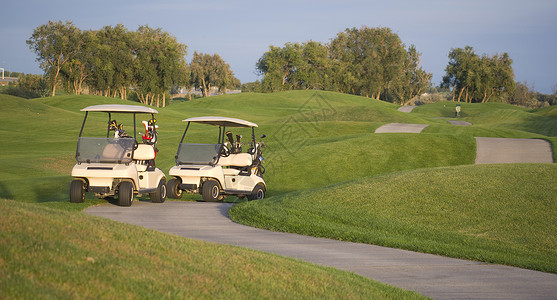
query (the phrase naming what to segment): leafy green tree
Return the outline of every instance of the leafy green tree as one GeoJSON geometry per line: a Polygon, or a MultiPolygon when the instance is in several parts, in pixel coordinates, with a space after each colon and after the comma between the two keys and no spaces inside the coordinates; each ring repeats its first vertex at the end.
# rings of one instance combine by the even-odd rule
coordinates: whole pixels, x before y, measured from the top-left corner
{"type": "Polygon", "coordinates": [[[256,68],[259,74],[265,75],[265,76],[262,82],[262,87],[264,91],[280,91],[289,89],[295,86],[295,74],[297,67],[301,65],[302,61],[302,47],[300,44],[292,43],[287,43],[284,47],[280,48],[281,47],[270,46],[268,51],[259,59],[256,65],[256,68]]]}
{"type": "Polygon", "coordinates": [[[80,36],[80,30],[72,23],[68,21],[64,23],[60,21],[49,21],[47,24],[37,27],[30,38],[26,41],[32,51],[38,55],[37,61],[41,62],[41,67],[50,79],[52,87],[52,96],[54,96],[56,91],[56,86],[58,82],[58,77],[62,68],[66,65],[71,57],[72,53],[76,51],[76,45],[79,44],[80,36]]]}
{"type": "Polygon", "coordinates": [[[241,89],[242,93],[251,92],[261,92],[262,90],[261,86],[261,82],[258,80],[254,82],[248,82],[241,85],[241,89]]]}
{"type": "Polygon", "coordinates": [[[105,94],[114,97],[119,94],[121,99],[127,99],[128,88],[132,85],[134,56],[133,53],[133,34],[126,29],[121,23],[114,27],[106,26],[97,32],[97,36],[100,44],[98,50],[101,51],[101,62],[105,57],[105,68],[102,73],[106,74],[107,85],[105,94]]]}
{"type": "Polygon", "coordinates": [[[184,58],[186,54],[187,48],[185,45],[178,43],[174,37],[159,28],[153,29],[147,26],[140,26],[133,38],[134,42],[134,47],[133,78],[132,83],[141,103],[152,105],[156,98],[156,106],[160,106],[160,101],[162,97],[162,105],[166,106],[166,92],[176,85],[183,84],[187,81],[187,65],[184,58]]]}
{"type": "Polygon", "coordinates": [[[399,79],[396,85],[392,88],[392,92],[396,95],[396,101],[402,105],[407,105],[419,96],[425,91],[430,88],[432,75],[431,73],[427,73],[420,65],[420,54],[413,45],[409,47],[403,66],[404,73],[397,79],[399,79]]]}
{"type": "Polygon", "coordinates": [[[199,53],[195,51],[190,65],[191,73],[191,82],[194,87],[201,89],[204,97],[210,96],[212,87],[218,87],[220,92],[225,93],[227,88],[236,87],[240,85],[239,79],[236,79],[229,65],[217,54],[210,55],[210,54],[199,53]]]}
{"type": "Polygon", "coordinates": [[[481,59],[480,78],[480,84],[477,89],[478,96],[475,98],[479,100],[481,98],[482,103],[488,102],[493,96],[497,97],[505,93],[509,95],[513,94],[515,88],[514,73],[512,67],[512,60],[506,52],[501,55],[497,55],[491,56],[483,55],[481,59]]]}
{"type": "Polygon", "coordinates": [[[507,53],[491,56],[486,55],[478,56],[470,45],[463,48],[451,49],[449,56],[449,63],[445,70],[446,74],[443,78],[442,86],[452,88],[453,92],[453,101],[460,101],[464,98],[464,102],[487,102],[494,96],[499,96],[505,93],[512,94],[514,87],[514,73],[512,67],[512,61],[507,53]]]}
{"type": "Polygon", "coordinates": [[[452,87],[453,93],[453,101],[457,100],[459,103],[464,92],[466,92],[466,101],[467,103],[470,88],[477,82],[478,69],[480,69],[479,58],[477,54],[475,54],[473,48],[467,45],[464,49],[460,48],[452,49],[449,54],[449,63],[446,69],[446,74],[443,78],[442,86],[452,87]],[[458,98],[456,98],[456,94],[458,91],[458,98]]]}
{"type": "Polygon", "coordinates": [[[337,80],[339,86],[349,87],[352,93],[374,98],[381,99],[381,94],[396,87],[399,76],[404,73],[404,63],[406,56],[406,51],[399,37],[388,28],[371,28],[363,26],[360,29],[352,28],[339,33],[336,38],[331,41],[331,46],[332,59],[336,61],[339,67],[337,80]]]}
{"type": "Polygon", "coordinates": [[[78,95],[82,93],[84,89],[85,82],[91,74],[91,62],[94,57],[92,54],[95,49],[95,40],[96,36],[94,31],[84,31],[80,33],[79,41],[75,44],[76,49],[69,57],[68,62],[64,65],[60,71],[60,75],[62,79],[67,92],[78,95]]]}
{"type": "Polygon", "coordinates": [[[47,95],[48,91],[48,85],[43,75],[29,74],[19,76],[18,87],[31,92],[36,93],[39,97],[43,97],[47,95]]]}
{"type": "Polygon", "coordinates": [[[301,45],[301,59],[297,60],[298,64],[294,66],[295,70],[293,78],[294,83],[298,88],[307,89],[320,89],[324,90],[331,89],[333,80],[332,75],[332,66],[329,57],[329,51],[327,46],[315,41],[309,41],[301,45]]]}

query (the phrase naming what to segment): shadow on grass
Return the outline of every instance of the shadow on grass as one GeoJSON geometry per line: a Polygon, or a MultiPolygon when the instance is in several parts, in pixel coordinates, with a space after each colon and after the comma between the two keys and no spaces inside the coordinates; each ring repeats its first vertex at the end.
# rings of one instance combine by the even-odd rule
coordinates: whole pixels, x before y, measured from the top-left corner
{"type": "Polygon", "coordinates": [[[68,176],[57,176],[53,177],[42,177],[8,180],[0,181],[0,197],[25,202],[37,203],[57,201],[69,201],[69,186],[72,178],[68,176]]]}
{"type": "Polygon", "coordinates": [[[7,188],[5,183],[1,182],[0,183],[0,198],[7,199],[13,199],[13,195],[8,188],[7,188]]]}

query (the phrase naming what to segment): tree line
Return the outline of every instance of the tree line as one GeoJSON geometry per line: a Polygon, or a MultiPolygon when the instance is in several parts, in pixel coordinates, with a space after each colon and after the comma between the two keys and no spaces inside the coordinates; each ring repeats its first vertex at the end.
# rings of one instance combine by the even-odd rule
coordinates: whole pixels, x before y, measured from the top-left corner
{"type": "Polygon", "coordinates": [[[235,78],[230,66],[217,54],[212,55],[195,52],[191,64],[186,63],[187,46],[178,42],[175,37],[159,28],[154,29],[147,26],[141,26],[135,31],[130,31],[122,25],[106,26],[99,30],[80,30],[72,22],[51,21],[36,28],[27,42],[30,48],[37,56],[51,90],[51,94],[55,95],[57,86],[60,82],[67,92],[75,94],[87,93],[127,99],[131,90],[141,103],[159,106],[166,106],[166,94],[174,87],[198,88],[203,90],[203,95],[208,97],[211,86],[217,87],[221,91],[239,85],[239,80],[235,78]]]}
{"type": "MultiPolygon", "coordinates": [[[[420,63],[421,55],[413,44],[406,47],[397,35],[388,28],[370,28],[364,26],[360,28],[349,28],[339,34],[329,43],[310,41],[302,43],[286,43],[283,47],[271,46],[259,59],[256,64],[256,71],[263,76],[262,80],[244,84],[243,91],[270,92],[295,89],[317,89],[334,91],[364,96],[404,105],[410,103],[432,87],[431,74],[423,70],[420,63]]],[[[527,103],[555,104],[552,96],[531,92],[524,83],[515,83],[514,78],[513,61],[507,53],[491,55],[475,53],[473,47],[451,49],[448,55],[449,61],[439,88],[450,88],[453,101],[478,102],[498,101],[523,105],[527,103]]]]}
{"type": "MultiPolygon", "coordinates": [[[[217,54],[194,53],[190,65],[185,60],[187,46],[178,42],[175,37],[160,29],[141,26],[135,31],[130,31],[122,25],[106,26],[99,30],[80,30],[70,22],[51,21],[37,28],[27,42],[45,72],[43,77],[29,76],[19,83],[34,93],[44,94],[47,87],[53,96],[59,84],[68,92],[76,94],[88,93],[127,99],[131,92],[132,97],[145,104],[166,106],[166,93],[179,87],[188,87],[190,100],[192,87],[201,90],[203,96],[211,96],[213,88],[223,92],[228,88],[237,87],[241,84],[225,61],[217,54]]],[[[432,74],[422,69],[420,60],[421,54],[414,45],[406,46],[394,32],[385,27],[371,28],[364,26],[360,28],[349,28],[339,33],[328,43],[309,41],[301,43],[286,43],[283,47],[272,46],[256,61],[256,72],[263,76],[263,80],[244,84],[242,91],[270,92],[297,89],[314,89],[334,91],[374,98],[403,105],[408,104],[430,89],[432,74]]],[[[529,106],[539,103],[555,104],[555,97],[532,92],[526,83],[515,83],[511,57],[507,53],[491,55],[475,53],[473,47],[451,49],[448,55],[449,60],[440,87],[451,91],[453,101],[476,102],[498,101],[529,106]]]]}
{"type": "Polygon", "coordinates": [[[301,43],[288,43],[281,47],[270,46],[269,50],[257,61],[256,68],[260,75],[264,76],[260,84],[253,84],[249,87],[264,92],[269,92],[294,89],[314,89],[327,90],[364,96],[402,104],[407,104],[429,87],[432,74],[426,72],[420,65],[420,54],[413,45],[407,47],[401,41],[399,37],[388,28],[370,28],[365,26],[360,28],[351,28],[341,32],[328,44],[312,41],[301,43]]]}
{"type": "Polygon", "coordinates": [[[441,87],[450,87],[453,93],[452,97],[453,101],[476,102],[484,103],[495,97],[505,94],[509,96],[513,95],[515,87],[514,74],[512,67],[512,60],[507,53],[497,54],[491,56],[484,54],[480,56],[475,53],[472,47],[468,46],[463,48],[452,49],[448,55],[449,59],[448,65],[445,69],[446,73],[442,80],[441,87]]]}

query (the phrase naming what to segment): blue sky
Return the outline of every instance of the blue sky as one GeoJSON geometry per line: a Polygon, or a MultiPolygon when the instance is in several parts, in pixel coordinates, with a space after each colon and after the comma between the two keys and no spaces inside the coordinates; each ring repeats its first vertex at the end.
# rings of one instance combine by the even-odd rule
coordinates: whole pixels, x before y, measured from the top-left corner
{"type": "Polygon", "coordinates": [[[77,0],[25,0],[11,1],[3,0],[0,23],[0,66],[6,70],[42,74],[39,66],[25,42],[31,35],[34,29],[50,20],[69,20],[82,30],[99,29],[106,25],[124,24],[129,30],[136,30],[141,24],[163,29],[176,37],[178,41],[188,46],[188,63],[194,51],[219,54],[230,64],[237,77],[243,82],[255,81],[258,77],[255,72],[255,64],[270,45],[281,46],[288,42],[301,42],[312,40],[326,43],[335,37],[337,33],[347,28],[366,26],[371,27],[388,27],[397,34],[406,45],[414,44],[422,56],[422,66],[433,75],[433,84],[439,85],[448,61],[447,55],[452,48],[461,48],[467,45],[473,46],[477,55],[508,52],[514,62],[515,80],[522,82],[527,81],[535,90],[551,94],[557,79],[557,0],[498,0],[368,1],[353,0],[335,1],[292,0],[274,1],[253,1],[215,0],[193,1],[183,0],[143,1],[101,0],[84,2],[77,0]]]}

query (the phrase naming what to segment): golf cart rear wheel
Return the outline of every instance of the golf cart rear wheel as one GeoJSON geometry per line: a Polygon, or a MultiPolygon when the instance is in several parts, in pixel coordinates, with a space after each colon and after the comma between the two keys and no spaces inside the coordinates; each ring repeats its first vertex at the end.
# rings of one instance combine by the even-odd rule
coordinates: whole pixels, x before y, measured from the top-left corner
{"type": "Polygon", "coordinates": [[[79,180],[73,180],[70,185],[70,202],[75,203],[80,203],[84,202],[85,196],[85,185],[83,181],[79,180]]]}
{"type": "Polygon", "coordinates": [[[220,200],[223,198],[220,194],[220,187],[217,181],[213,180],[208,180],[203,183],[202,190],[202,196],[205,202],[215,202],[220,200]]]}
{"type": "Polygon", "coordinates": [[[118,205],[121,206],[131,206],[134,194],[133,193],[133,185],[131,182],[125,181],[120,183],[118,190],[118,205]]]}
{"type": "Polygon", "coordinates": [[[174,199],[179,199],[182,197],[183,191],[179,188],[180,180],[173,178],[174,179],[170,179],[167,184],[167,189],[168,197],[174,199]]]}
{"type": "Polygon", "coordinates": [[[257,184],[252,193],[252,194],[247,196],[248,200],[248,201],[264,199],[266,191],[264,186],[261,184],[257,184]]]}
{"type": "Polygon", "coordinates": [[[166,183],[165,179],[161,179],[155,192],[153,193],[149,193],[150,198],[153,203],[161,203],[165,202],[167,196],[167,192],[166,183]]]}

